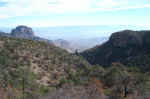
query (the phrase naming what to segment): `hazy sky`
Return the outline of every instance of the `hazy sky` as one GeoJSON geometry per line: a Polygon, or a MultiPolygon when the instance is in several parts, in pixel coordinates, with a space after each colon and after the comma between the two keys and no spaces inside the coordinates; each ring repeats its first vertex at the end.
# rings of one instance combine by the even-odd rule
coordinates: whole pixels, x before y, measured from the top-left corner
{"type": "Polygon", "coordinates": [[[131,25],[146,26],[144,27],[150,26],[150,0],[0,0],[0,27],[13,27],[19,25],[27,25],[33,27],[39,27],[58,26],[63,26],[84,25],[131,25]]]}

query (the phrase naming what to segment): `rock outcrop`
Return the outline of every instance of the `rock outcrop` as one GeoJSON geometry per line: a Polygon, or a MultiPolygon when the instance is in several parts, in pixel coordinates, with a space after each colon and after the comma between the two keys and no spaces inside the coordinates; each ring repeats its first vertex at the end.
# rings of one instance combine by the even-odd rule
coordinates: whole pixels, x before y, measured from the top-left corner
{"type": "Polygon", "coordinates": [[[25,26],[20,26],[16,27],[16,28],[12,30],[11,34],[13,37],[26,38],[34,38],[35,36],[33,31],[32,28],[25,26]]]}
{"type": "Polygon", "coordinates": [[[12,29],[11,33],[8,33],[0,32],[0,36],[4,36],[16,38],[21,38],[33,40],[38,41],[43,41],[51,44],[54,42],[51,40],[46,39],[36,36],[33,30],[32,29],[32,28],[26,26],[20,25],[22,26],[18,26],[14,29],[12,29]]]}

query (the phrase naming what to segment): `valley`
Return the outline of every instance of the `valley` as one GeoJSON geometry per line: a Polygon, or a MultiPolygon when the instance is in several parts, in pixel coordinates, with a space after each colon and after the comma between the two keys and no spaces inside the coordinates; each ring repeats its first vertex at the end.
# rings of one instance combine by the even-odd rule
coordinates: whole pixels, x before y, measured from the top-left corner
{"type": "Polygon", "coordinates": [[[0,34],[0,97],[3,99],[10,99],[14,96],[14,99],[75,99],[139,99],[137,98],[144,99],[149,96],[150,81],[149,68],[150,63],[149,50],[150,38],[149,31],[136,31],[126,30],[113,33],[110,37],[108,41],[106,41],[102,44],[98,44],[96,47],[80,52],[71,53],[64,49],[68,48],[69,43],[61,39],[54,41],[49,40],[39,37],[35,36],[31,28],[24,26],[19,26],[12,30],[12,34],[9,34],[2,32],[0,34]],[[61,45],[64,48],[60,48],[61,45]]]}

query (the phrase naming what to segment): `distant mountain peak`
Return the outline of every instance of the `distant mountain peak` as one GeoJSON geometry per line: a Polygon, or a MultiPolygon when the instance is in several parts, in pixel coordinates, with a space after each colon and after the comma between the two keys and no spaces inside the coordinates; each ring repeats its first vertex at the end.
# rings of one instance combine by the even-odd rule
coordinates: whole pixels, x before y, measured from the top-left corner
{"type": "Polygon", "coordinates": [[[14,29],[11,31],[11,35],[15,37],[29,38],[30,38],[35,36],[33,31],[32,28],[22,25],[18,26],[14,29]]]}
{"type": "Polygon", "coordinates": [[[38,41],[42,41],[46,42],[50,44],[53,44],[53,41],[51,40],[46,39],[39,37],[35,35],[33,30],[31,30],[33,29],[27,26],[21,25],[19,26],[15,27],[17,28],[12,29],[11,33],[8,33],[0,32],[0,36],[4,36],[16,38],[20,38],[33,40],[38,41]]]}

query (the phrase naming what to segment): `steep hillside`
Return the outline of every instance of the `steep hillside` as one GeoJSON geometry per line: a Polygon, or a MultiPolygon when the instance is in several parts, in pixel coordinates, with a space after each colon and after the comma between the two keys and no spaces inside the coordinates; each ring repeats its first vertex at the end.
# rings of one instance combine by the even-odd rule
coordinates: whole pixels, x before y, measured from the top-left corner
{"type": "MultiPolygon", "coordinates": [[[[44,84],[50,85],[54,85],[59,83],[58,79],[62,77],[66,77],[69,71],[75,72],[78,68],[85,68],[86,70],[86,66],[89,65],[86,61],[78,56],[71,54],[68,53],[68,52],[53,45],[48,44],[44,42],[37,42],[30,40],[21,39],[17,39],[5,37],[0,37],[0,49],[1,59],[0,64],[1,64],[5,65],[5,60],[6,61],[14,62],[15,61],[17,65],[22,64],[27,62],[31,69],[36,74],[40,74],[38,78],[39,83],[44,84]]],[[[7,65],[11,67],[12,63],[10,64],[6,64],[7,65]]],[[[10,63],[8,62],[6,62],[6,63],[10,63]]]]}
{"type": "Polygon", "coordinates": [[[81,74],[82,76],[82,71],[86,71],[87,68],[89,64],[83,59],[75,55],[71,54],[70,54],[66,51],[54,46],[53,44],[48,44],[48,43],[29,40],[23,39],[4,37],[2,35],[0,38],[0,91],[2,87],[3,88],[6,88],[11,86],[11,88],[17,88],[15,89],[22,93],[21,89],[25,87],[25,89],[28,92],[35,90],[36,91],[43,90],[39,88],[39,84],[41,86],[55,87],[59,86],[62,82],[62,81],[66,81],[69,80],[74,82],[76,79],[80,79],[76,76],[76,74],[80,75],[81,74]]]}
{"type": "Polygon", "coordinates": [[[117,32],[112,34],[109,40],[105,43],[103,45],[97,46],[96,47],[83,52],[83,53],[80,54],[87,59],[91,64],[98,64],[104,66],[109,66],[114,62],[119,62],[123,64],[125,64],[131,66],[136,66],[140,67],[145,70],[150,70],[150,66],[149,68],[150,62],[150,31],[135,31],[125,30],[123,31],[117,32]]]}

